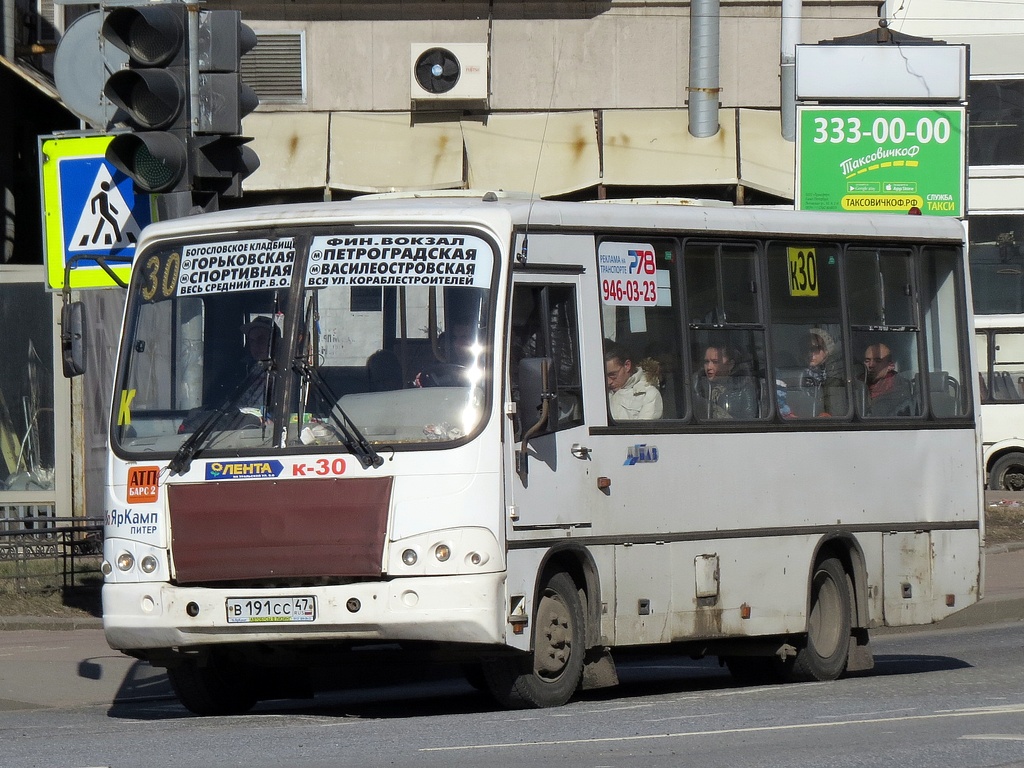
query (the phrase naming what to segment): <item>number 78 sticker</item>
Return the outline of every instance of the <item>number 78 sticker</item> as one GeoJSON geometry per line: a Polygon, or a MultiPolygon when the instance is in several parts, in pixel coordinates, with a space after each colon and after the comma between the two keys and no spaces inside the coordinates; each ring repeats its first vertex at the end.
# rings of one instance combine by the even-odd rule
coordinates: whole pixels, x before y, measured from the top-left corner
{"type": "Polygon", "coordinates": [[[602,302],[608,305],[658,305],[658,282],[654,248],[649,244],[612,242],[602,242],[598,255],[602,302]]]}

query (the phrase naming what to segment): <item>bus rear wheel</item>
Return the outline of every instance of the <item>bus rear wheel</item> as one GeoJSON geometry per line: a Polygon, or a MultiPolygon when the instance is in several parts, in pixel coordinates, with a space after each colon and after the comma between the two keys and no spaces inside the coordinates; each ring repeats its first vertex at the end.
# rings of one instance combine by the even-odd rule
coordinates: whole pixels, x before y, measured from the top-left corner
{"type": "Polygon", "coordinates": [[[848,659],[852,624],[852,605],[850,581],[840,561],[834,557],[823,560],[815,567],[811,582],[810,611],[808,616],[806,641],[787,665],[785,678],[795,681],[818,681],[835,680],[845,671],[848,659]]]}
{"type": "Polygon", "coordinates": [[[992,491],[1024,491],[1024,453],[1014,452],[1001,456],[993,465],[989,473],[988,488],[992,491]]]}
{"type": "Polygon", "coordinates": [[[500,705],[515,709],[554,707],[566,703],[575,693],[580,685],[585,651],[584,628],[584,613],[579,591],[571,578],[566,573],[560,572],[552,576],[542,589],[534,616],[533,654],[523,656],[490,658],[484,662],[483,668],[489,690],[500,705]]]}
{"type": "Polygon", "coordinates": [[[167,674],[171,685],[180,702],[193,713],[202,716],[218,716],[244,714],[254,706],[258,698],[249,682],[250,676],[240,667],[213,657],[204,665],[192,660],[167,668],[167,674]]]}

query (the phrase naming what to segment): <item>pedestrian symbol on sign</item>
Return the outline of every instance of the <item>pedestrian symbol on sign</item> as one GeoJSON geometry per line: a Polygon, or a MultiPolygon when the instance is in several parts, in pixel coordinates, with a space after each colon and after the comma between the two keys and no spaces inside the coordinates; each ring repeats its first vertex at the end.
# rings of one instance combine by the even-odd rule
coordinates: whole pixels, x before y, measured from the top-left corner
{"type": "Polygon", "coordinates": [[[105,163],[99,163],[96,174],[68,246],[68,252],[95,253],[99,251],[113,252],[136,245],[141,228],[132,214],[132,210],[113,181],[109,166],[105,163]]]}

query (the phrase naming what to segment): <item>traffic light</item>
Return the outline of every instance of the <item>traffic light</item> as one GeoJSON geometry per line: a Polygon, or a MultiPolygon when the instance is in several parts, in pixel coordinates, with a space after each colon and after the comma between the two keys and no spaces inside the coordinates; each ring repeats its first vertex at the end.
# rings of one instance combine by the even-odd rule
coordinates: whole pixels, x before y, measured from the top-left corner
{"type": "Polygon", "coordinates": [[[104,94],[118,109],[113,121],[126,123],[134,132],[116,135],[106,150],[106,160],[131,178],[140,191],[152,193],[185,192],[191,187],[188,169],[190,118],[188,11],[184,4],[168,3],[156,5],[116,7],[108,11],[101,28],[101,38],[128,54],[128,68],[113,72],[104,85],[104,94]]]}
{"type": "Polygon", "coordinates": [[[193,118],[193,136],[190,156],[195,191],[227,196],[241,196],[241,181],[259,167],[259,161],[255,152],[244,144],[251,140],[240,135],[242,118],[258,107],[259,101],[254,91],[240,81],[240,58],[257,44],[256,34],[242,22],[238,11],[199,11],[197,63],[198,73],[198,97],[195,101],[198,112],[193,118]]]}
{"type": "Polygon", "coordinates": [[[114,7],[107,11],[100,31],[103,44],[111,44],[128,55],[127,67],[112,73],[105,83],[102,91],[117,110],[110,123],[125,123],[132,132],[115,135],[105,154],[111,164],[132,179],[139,192],[158,194],[157,203],[161,218],[175,218],[199,209],[216,210],[220,196],[240,196],[242,180],[258,168],[259,159],[240,134],[242,118],[259,105],[255,92],[240,81],[240,58],[257,44],[256,34],[242,22],[238,11],[205,11],[181,1],[114,7]]]}

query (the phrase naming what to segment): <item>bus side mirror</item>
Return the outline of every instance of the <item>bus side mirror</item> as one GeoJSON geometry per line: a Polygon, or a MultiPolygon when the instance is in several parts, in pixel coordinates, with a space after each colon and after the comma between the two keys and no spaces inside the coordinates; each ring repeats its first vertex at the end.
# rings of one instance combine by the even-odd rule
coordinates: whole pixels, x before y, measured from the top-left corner
{"type": "Polygon", "coordinates": [[[84,305],[79,301],[65,303],[61,309],[61,346],[63,373],[66,378],[72,378],[84,374],[86,370],[85,345],[86,326],[84,312],[84,305]]]}

